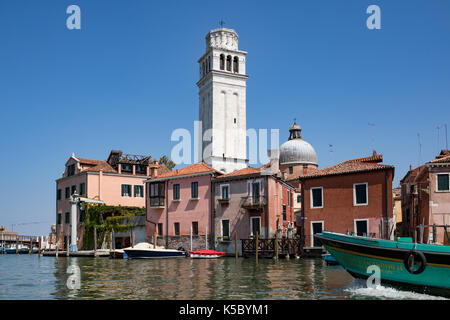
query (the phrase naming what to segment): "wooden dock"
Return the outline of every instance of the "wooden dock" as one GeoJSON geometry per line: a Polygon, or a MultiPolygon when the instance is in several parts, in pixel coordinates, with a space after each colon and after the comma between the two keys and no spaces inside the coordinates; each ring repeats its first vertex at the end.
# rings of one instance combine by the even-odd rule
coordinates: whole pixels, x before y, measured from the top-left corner
{"type": "Polygon", "coordinates": [[[258,239],[258,241],[255,239],[241,239],[242,243],[242,253],[244,257],[255,256],[257,251],[259,257],[268,258],[272,258],[276,256],[276,252],[278,252],[278,256],[299,256],[302,254],[301,241],[300,239],[288,238],[283,238],[279,239],[258,239]],[[276,246],[276,242],[278,242],[278,247],[276,246]],[[255,249],[258,247],[258,250],[255,249]]]}
{"type": "Polygon", "coordinates": [[[110,251],[108,250],[97,250],[96,252],[93,250],[86,250],[84,251],[71,252],[69,251],[67,255],[67,251],[45,251],[41,254],[44,256],[51,256],[55,257],[57,254],[59,258],[60,257],[110,257],[110,251]]]}

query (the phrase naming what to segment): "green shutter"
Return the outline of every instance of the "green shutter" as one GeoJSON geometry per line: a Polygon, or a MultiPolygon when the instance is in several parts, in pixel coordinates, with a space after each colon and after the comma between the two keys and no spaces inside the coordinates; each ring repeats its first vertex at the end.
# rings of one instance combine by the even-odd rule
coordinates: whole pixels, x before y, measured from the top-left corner
{"type": "Polygon", "coordinates": [[[438,174],[438,191],[448,191],[450,188],[449,174],[438,174]]]}

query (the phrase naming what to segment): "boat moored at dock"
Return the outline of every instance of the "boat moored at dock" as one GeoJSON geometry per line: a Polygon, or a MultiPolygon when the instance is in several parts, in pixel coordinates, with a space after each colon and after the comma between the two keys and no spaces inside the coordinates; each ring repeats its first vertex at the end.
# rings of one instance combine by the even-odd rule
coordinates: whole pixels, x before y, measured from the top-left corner
{"type": "Polygon", "coordinates": [[[220,252],[213,250],[199,250],[195,251],[191,251],[189,252],[189,256],[190,258],[203,259],[207,259],[224,257],[225,256],[225,252],[220,252]]]}
{"type": "Polygon", "coordinates": [[[315,236],[335,259],[353,276],[357,278],[367,278],[373,275],[373,271],[369,273],[368,266],[375,265],[380,268],[380,277],[381,283],[388,283],[407,287],[427,293],[450,296],[450,246],[431,244],[422,244],[418,243],[386,240],[347,235],[324,231],[315,236]]]}
{"type": "Polygon", "coordinates": [[[182,258],[187,256],[187,252],[184,250],[178,249],[168,249],[143,242],[145,243],[140,243],[132,247],[127,248],[123,249],[125,254],[126,254],[127,258],[131,259],[142,258],[182,258]]]}

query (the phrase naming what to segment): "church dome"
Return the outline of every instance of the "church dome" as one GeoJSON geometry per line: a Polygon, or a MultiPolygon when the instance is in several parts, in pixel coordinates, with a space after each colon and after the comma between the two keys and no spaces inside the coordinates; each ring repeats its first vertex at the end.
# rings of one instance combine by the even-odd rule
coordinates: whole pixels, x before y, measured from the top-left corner
{"type": "Polygon", "coordinates": [[[280,157],[279,159],[280,165],[297,164],[309,164],[317,166],[318,165],[316,152],[315,151],[311,144],[301,138],[301,129],[299,125],[294,122],[290,129],[290,136],[288,141],[284,143],[280,146],[280,157]]]}

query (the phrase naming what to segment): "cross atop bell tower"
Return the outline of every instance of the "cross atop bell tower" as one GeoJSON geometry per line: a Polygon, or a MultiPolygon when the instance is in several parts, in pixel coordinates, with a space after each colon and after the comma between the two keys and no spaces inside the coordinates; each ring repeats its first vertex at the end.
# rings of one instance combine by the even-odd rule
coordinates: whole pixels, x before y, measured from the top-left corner
{"type": "Polygon", "coordinates": [[[212,30],[206,35],[206,51],[198,61],[200,69],[200,79],[197,83],[199,90],[199,121],[201,121],[204,138],[199,151],[199,158],[216,169],[228,173],[243,168],[247,166],[246,151],[246,84],[247,78],[245,66],[247,52],[238,49],[238,35],[233,29],[223,28],[224,20],[219,21],[221,28],[212,30]]]}

